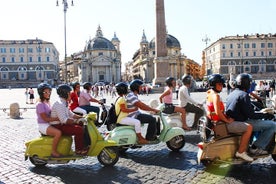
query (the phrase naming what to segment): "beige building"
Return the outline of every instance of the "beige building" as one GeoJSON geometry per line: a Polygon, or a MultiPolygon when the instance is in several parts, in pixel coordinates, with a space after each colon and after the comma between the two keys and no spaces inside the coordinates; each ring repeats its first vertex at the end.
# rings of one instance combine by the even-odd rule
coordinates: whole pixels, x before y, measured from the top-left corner
{"type": "Polygon", "coordinates": [[[245,35],[227,36],[218,40],[205,49],[205,55],[206,75],[209,75],[213,73],[219,73],[225,75],[228,79],[230,76],[230,74],[237,75],[244,72],[249,73],[253,76],[254,79],[271,79],[275,77],[276,71],[276,34],[256,34],[254,35],[245,35]]]}
{"type": "Polygon", "coordinates": [[[59,62],[59,53],[55,47],[53,43],[41,40],[42,39],[30,39],[26,40],[0,40],[0,78],[1,82],[0,87],[9,87],[7,86],[16,87],[35,87],[41,82],[47,82],[51,84],[55,84],[58,80],[59,62]]]}
{"type": "MultiPolygon", "coordinates": [[[[134,53],[132,61],[127,62],[125,66],[126,70],[124,74],[124,80],[129,81],[138,78],[150,84],[154,79],[154,71],[155,69],[154,60],[156,56],[155,45],[155,37],[149,43],[146,37],[144,30],[141,40],[139,49],[134,53]]],[[[181,53],[181,49],[180,42],[173,36],[167,33],[166,42],[167,53],[166,60],[168,63],[169,68],[166,67],[167,77],[171,76],[177,79],[181,79],[184,74],[191,74],[195,79],[199,78],[200,69],[200,65],[194,61],[190,59],[188,59],[185,55],[181,53]]]]}
{"type": "MultiPolygon", "coordinates": [[[[89,39],[84,47],[84,50],[77,53],[72,54],[70,58],[67,59],[67,74],[68,82],[72,82],[77,81],[81,83],[88,82],[92,82],[93,84],[100,81],[100,82],[117,83],[121,80],[121,61],[120,42],[115,33],[111,41],[104,37],[100,26],[98,26],[95,37],[91,39],[89,39]]],[[[62,69],[63,72],[61,76],[65,75],[64,73],[64,69],[62,69]]],[[[64,68],[64,63],[62,67],[64,68]]]]}

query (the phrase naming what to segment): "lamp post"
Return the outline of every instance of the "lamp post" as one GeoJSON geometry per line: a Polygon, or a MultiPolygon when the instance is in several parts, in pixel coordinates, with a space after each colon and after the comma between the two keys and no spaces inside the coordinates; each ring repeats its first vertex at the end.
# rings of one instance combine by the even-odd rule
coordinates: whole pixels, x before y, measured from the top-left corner
{"type": "MultiPolygon", "coordinates": [[[[63,7],[64,13],[64,37],[65,51],[64,49],[65,54],[64,63],[65,71],[64,74],[65,72],[64,80],[65,78],[65,83],[69,82],[67,80],[67,49],[66,34],[66,15],[68,7],[68,3],[67,0],[62,0],[63,7]]],[[[57,0],[56,2],[56,6],[59,6],[59,1],[57,0]]],[[[71,0],[71,6],[74,6],[73,0],[71,0]]]]}

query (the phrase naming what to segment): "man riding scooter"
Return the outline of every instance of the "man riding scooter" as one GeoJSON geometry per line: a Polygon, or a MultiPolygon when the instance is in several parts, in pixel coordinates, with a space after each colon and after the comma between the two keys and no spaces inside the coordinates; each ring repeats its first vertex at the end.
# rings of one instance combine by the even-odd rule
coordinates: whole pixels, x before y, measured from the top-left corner
{"type": "Polygon", "coordinates": [[[275,126],[276,124],[272,121],[263,119],[273,119],[274,115],[266,113],[266,114],[259,112],[255,112],[251,104],[249,95],[247,92],[250,87],[252,80],[252,76],[246,73],[242,73],[237,76],[235,81],[235,85],[236,89],[229,94],[226,104],[226,112],[227,116],[231,117],[236,121],[245,121],[249,123],[253,126],[253,131],[260,132],[258,136],[256,141],[252,144],[249,150],[251,154],[255,155],[259,155],[268,154],[267,147],[275,133],[275,126]]]}
{"type": "MultiPolygon", "coordinates": [[[[159,110],[152,108],[145,104],[141,101],[138,98],[139,91],[141,91],[143,82],[137,78],[130,83],[130,88],[131,92],[126,96],[127,106],[127,108],[133,108],[137,107],[143,110],[147,111],[151,111],[157,113],[159,112],[159,110]]],[[[146,138],[148,141],[154,141],[157,137],[156,138],[157,128],[157,123],[156,118],[148,114],[142,113],[140,111],[136,111],[129,114],[129,117],[133,117],[137,119],[142,123],[140,124],[148,123],[148,127],[147,131],[146,138]]]]}

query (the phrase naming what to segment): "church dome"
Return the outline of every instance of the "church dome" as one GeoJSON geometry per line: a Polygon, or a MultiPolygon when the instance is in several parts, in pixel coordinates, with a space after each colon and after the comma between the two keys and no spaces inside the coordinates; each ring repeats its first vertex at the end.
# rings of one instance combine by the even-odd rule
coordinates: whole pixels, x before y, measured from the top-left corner
{"type": "MultiPolygon", "coordinates": [[[[167,34],[166,40],[166,44],[168,48],[171,48],[176,47],[180,48],[180,43],[174,36],[167,34]]],[[[149,45],[149,49],[154,49],[155,47],[155,38],[154,38],[150,41],[149,45]]]]}
{"type": "Polygon", "coordinates": [[[85,47],[85,50],[116,50],[115,46],[112,43],[112,42],[105,38],[104,38],[100,27],[99,26],[96,34],[96,36],[92,39],[90,39],[87,43],[85,47]]]}

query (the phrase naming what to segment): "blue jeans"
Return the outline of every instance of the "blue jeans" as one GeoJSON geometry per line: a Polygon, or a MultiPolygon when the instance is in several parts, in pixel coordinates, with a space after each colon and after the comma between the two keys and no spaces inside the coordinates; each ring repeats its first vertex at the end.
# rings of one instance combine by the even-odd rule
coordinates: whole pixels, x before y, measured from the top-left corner
{"type": "Polygon", "coordinates": [[[97,115],[97,122],[99,118],[99,116],[100,108],[96,106],[86,105],[84,106],[78,106],[81,108],[87,111],[87,115],[89,112],[95,112],[97,115]]]}
{"type": "Polygon", "coordinates": [[[275,133],[276,125],[273,121],[268,120],[254,119],[250,119],[246,122],[253,126],[253,131],[255,131],[260,132],[257,139],[254,143],[255,146],[264,150],[266,149],[271,140],[275,133]]]}

